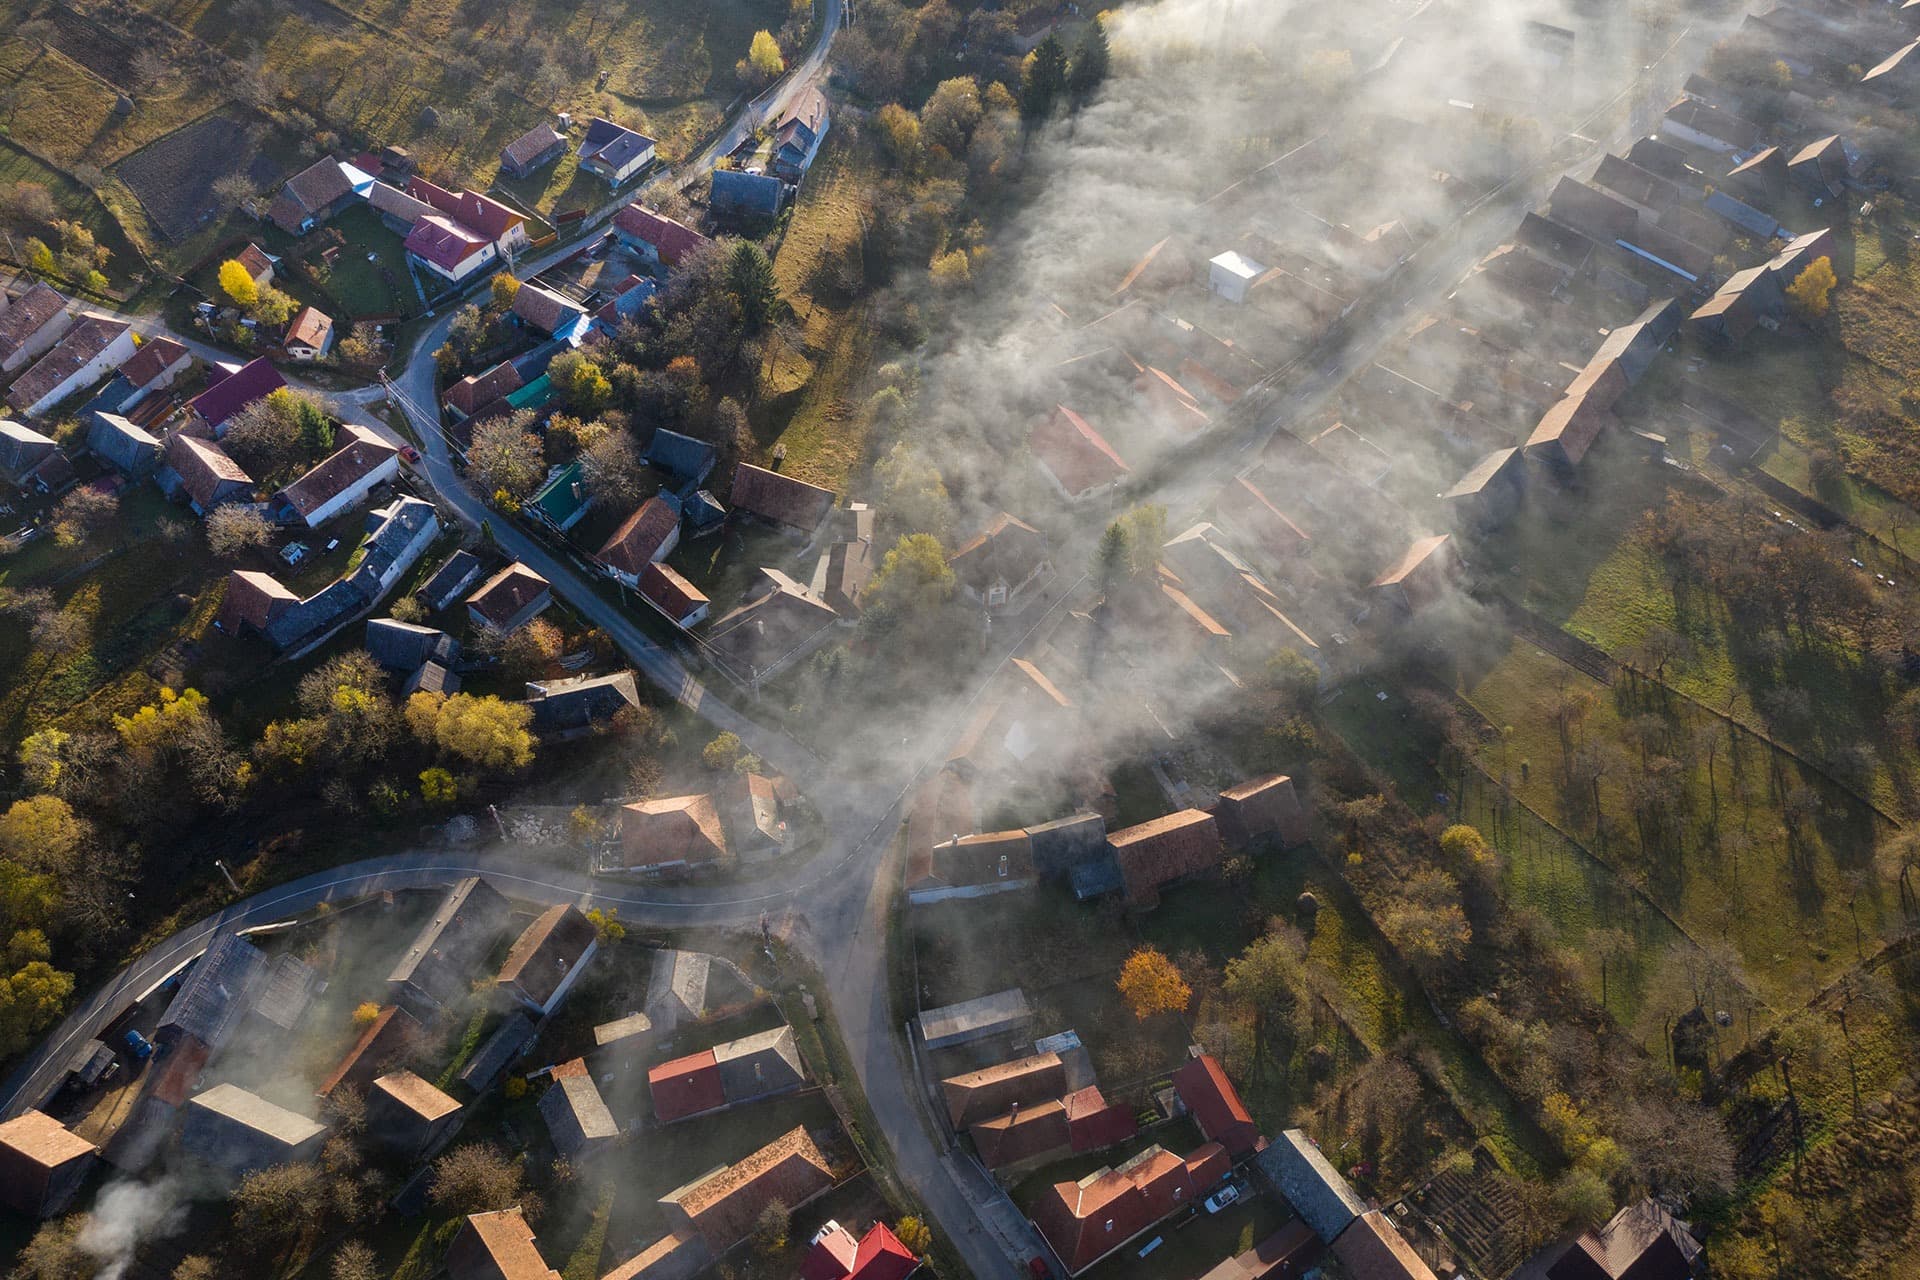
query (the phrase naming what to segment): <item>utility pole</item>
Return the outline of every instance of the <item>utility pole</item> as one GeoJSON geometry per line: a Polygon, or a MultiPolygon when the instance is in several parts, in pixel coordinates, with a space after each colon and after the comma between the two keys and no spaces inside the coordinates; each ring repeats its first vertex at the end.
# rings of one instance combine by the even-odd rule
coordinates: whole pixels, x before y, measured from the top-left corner
{"type": "Polygon", "coordinates": [[[242,892],[223,860],[215,859],[214,864],[222,873],[233,892],[237,895],[242,892]]]}

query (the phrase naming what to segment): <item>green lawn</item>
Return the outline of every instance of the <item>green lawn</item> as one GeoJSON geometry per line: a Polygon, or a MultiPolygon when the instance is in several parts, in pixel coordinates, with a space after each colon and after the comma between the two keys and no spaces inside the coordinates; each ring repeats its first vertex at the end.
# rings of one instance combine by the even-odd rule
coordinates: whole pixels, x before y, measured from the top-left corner
{"type": "Polygon", "coordinates": [[[402,239],[386,227],[370,206],[358,202],[332,220],[329,225],[345,237],[345,243],[330,267],[315,257],[310,263],[317,282],[341,308],[336,320],[375,315],[414,314],[421,305],[409,278],[402,239]]]}

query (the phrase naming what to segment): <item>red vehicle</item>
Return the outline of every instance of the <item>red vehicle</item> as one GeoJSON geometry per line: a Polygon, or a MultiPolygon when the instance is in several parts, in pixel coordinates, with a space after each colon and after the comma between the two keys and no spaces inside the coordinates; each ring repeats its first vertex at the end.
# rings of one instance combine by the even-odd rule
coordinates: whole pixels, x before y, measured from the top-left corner
{"type": "Polygon", "coordinates": [[[400,449],[401,456],[410,463],[418,464],[420,461],[421,456],[416,448],[411,445],[403,445],[400,449]]]}
{"type": "Polygon", "coordinates": [[[1029,1259],[1028,1270],[1034,1280],[1054,1280],[1053,1271],[1045,1259],[1040,1256],[1035,1256],[1029,1259]]]}

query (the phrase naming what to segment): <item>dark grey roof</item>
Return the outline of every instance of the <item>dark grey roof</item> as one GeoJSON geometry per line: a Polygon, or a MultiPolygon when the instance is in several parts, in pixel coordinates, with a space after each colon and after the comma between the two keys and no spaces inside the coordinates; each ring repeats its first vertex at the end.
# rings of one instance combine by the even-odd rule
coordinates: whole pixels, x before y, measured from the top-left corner
{"type": "Polygon", "coordinates": [[[386,574],[399,560],[408,545],[438,517],[432,504],[413,497],[401,497],[384,510],[371,513],[368,518],[368,537],[360,564],[348,577],[359,582],[369,602],[378,598],[380,577],[386,574]]]}
{"type": "Polygon", "coordinates": [[[1069,872],[1069,880],[1077,900],[1085,901],[1119,891],[1124,886],[1124,879],[1117,863],[1109,851],[1103,849],[1101,856],[1074,865],[1069,872]]]}
{"type": "Polygon", "coordinates": [[[268,957],[238,934],[221,934],[213,939],[187,975],[158,1023],[157,1033],[190,1035],[212,1050],[222,1046],[243,1013],[252,994],[267,979],[268,957]]]}
{"type": "Polygon", "coordinates": [[[469,877],[455,883],[389,975],[389,982],[413,986],[434,1000],[448,1004],[467,992],[494,944],[507,925],[511,907],[504,896],[482,877],[469,877]]]}
{"type": "Polygon", "coordinates": [[[88,447],[105,462],[131,475],[139,475],[151,470],[158,459],[161,446],[157,438],[118,414],[104,411],[94,413],[87,437],[88,447]]]}
{"type": "Polygon", "coordinates": [[[657,429],[646,451],[645,460],[651,465],[671,473],[680,481],[696,485],[703,481],[714,467],[718,452],[715,446],[683,434],[664,429],[657,429]]]}
{"type": "Polygon", "coordinates": [[[460,651],[458,642],[444,631],[403,622],[393,618],[371,619],[367,625],[365,646],[370,655],[383,667],[393,671],[412,672],[431,660],[445,666],[457,661],[460,651]]]}
{"type": "Polygon", "coordinates": [[[296,1027],[316,993],[321,978],[316,970],[292,955],[281,955],[274,960],[265,983],[253,1003],[253,1013],[282,1030],[291,1031],[296,1027]]]}
{"type": "Polygon", "coordinates": [[[489,1037],[472,1056],[456,1078],[476,1090],[484,1090],[527,1047],[534,1034],[534,1026],[525,1014],[516,1010],[489,1037]]]}
{"type": "Polygon", "coordinates": [[[586,728],[597,722],[604,722],[626,707],[639,705],[637,688],[631,670],[597,677],[580,677],[527,685],[527,704],[532,712],[532,730],[539,735],[586,728]]]}
{"type": "Polygon", "coordinates": [[[708,490],[700,489],[684,502],[683,516],[694,528],[703,528],[724,520],[728,514],[726,508],[708,490]]]}
{"type": "Polygon", "coordinates": [[[1106,832],[1104,820],[1097,812],[1083,811],[1064,818],[1026,828],[1035,867],[1044,875],[1062,875],[1083,864],[1100,858],[1106,852],[1106,832]]]}
{"type": "Polygon", "coordinates": [[[784,1026],[717,1046],[713,1050],[725,1097],[729,1103],[737,1103],[799,1088],[806,1079],[792,1028],[784,1026]]]}
{"type": "Polygon", "coordinates": [[[589,1075],[577,1074],[557,1078],[540,1100],[538,1108],[556,1147],[564,1156],[577,1154],[589,1145],[617,1138],[620,1130],[589,1075]]]}
{"type": "Polygon", "coordinates": [[[784,186],[778,178],[765,175],[754,175],[734,170],[715,170],[713,174],[710,204],[717,210],[743,211],[771,216],[778,212],[784,186]]]}
{"type": "Polygon", "coordinates": [[[454,553],[430,578],[418,593],[430,608],[437,610],[446,608],[458,598],[478,575],[482,567],[480,560],[470,552],[460,549],[454,553]]]}
{"type": "Polygon", "coordinates": [[[280,651],[290,650],[344,622],[372,602],[355,581],[343,577],[334,581],[315,595],[287,606],[271,620],[265,630],[266,638],[280,651]]]}
{"type": "Polygon", "coordinates": [[[1366,1205],[1301,1129],[1288,1129],[1255,1158],[1261,1170],[1323,1242],[1330,1243],[1366,1210],[1366,1205]]]}
{"type": "Polygon", "coordinates": [[[412,672],[403,683],[401,692],[404,697],[416,692],[436,692],[450,695],[461,690],[461,680],[459,674],[434,661],[427,661],[412,672]]]}

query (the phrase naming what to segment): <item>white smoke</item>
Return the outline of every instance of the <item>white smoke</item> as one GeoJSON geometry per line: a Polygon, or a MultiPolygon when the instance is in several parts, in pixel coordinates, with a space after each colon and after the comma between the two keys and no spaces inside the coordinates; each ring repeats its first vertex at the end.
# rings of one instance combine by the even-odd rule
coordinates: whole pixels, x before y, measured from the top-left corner
{"type": "Polygon", "coordinates": [[[188,1195],[182,1180],[170,1174],[150,1183],[116,1182],[102,1190],[76,1239],[77,1246],[100,1263],[94,1280],[122,1280],[140,1244],[175,1233],[184,1225],[188,1195]]]}

